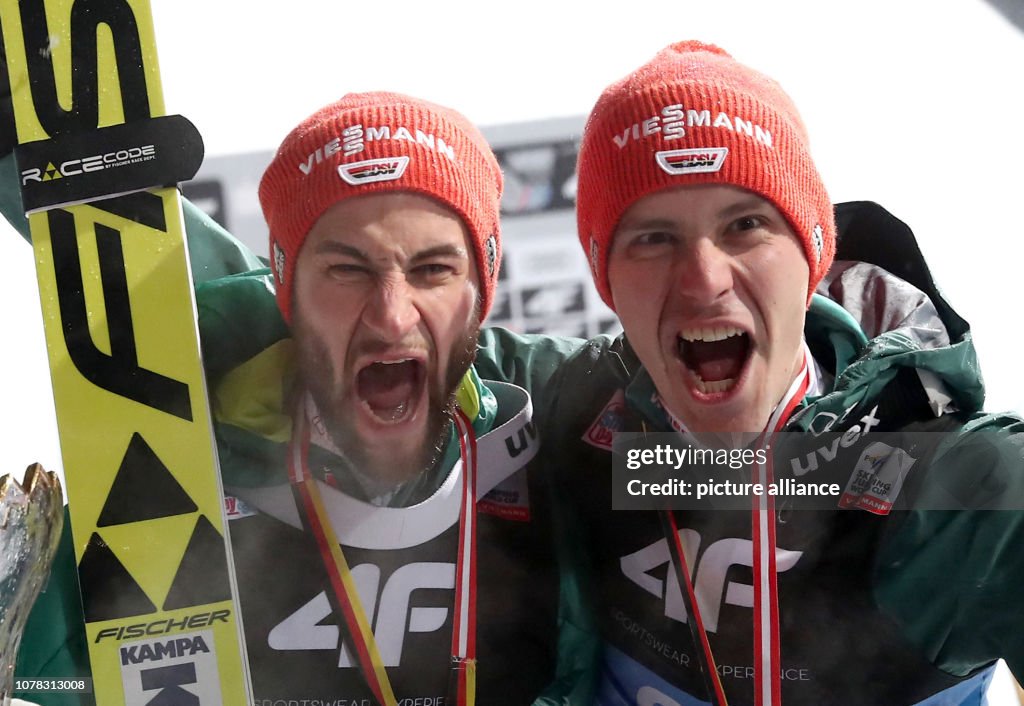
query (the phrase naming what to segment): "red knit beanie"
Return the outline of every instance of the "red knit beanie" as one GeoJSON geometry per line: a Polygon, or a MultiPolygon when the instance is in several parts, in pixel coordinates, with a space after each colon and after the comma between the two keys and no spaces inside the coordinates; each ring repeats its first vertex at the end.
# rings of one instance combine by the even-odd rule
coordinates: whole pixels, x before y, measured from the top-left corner
{"type": "Polygon", "coordinates": [[[775,81],[739,63],[719,47],[694,41],[675,43],[659,52],[652,61],[605,89],[591,113],[584,130],[578,160],[577,220],[580,240],[589,258],[595,283],[605,303],[614,308],[608,278],[608,256],[614,232],[625,211],[640,198],[665,188],[701,184],[726,184],[744,188],[771,201],[787,220],[802,244],[810,268],[809,297],[830,266],[835,252],[835,227],[832,205],[810,155],[805,128],[791,100],[775,81]]]}
{"type": "Polygon", "coordinates": [[[388,192],[412,192],[431,197],[454,210],[467,226],[475,253],[481,293],[481,320],[486,317],[491,305],[500,261],[499,207],[503,184],[500,168],[483,135],[464,117],[451,109],[396,93],[373,92],[347,95],[313,114],[293,130],[283,141],[260,183],[259,198],[270,233],[270,251],[279,307],[287,323],[291,321],[291,299],[295,261],[309,231],[328,208],[346,198],[388,192]]]}

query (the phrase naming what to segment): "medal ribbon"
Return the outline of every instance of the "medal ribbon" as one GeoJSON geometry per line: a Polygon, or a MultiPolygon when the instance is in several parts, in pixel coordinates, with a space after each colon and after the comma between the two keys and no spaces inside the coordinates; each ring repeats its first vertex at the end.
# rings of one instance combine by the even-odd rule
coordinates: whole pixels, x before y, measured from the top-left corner
{"type": "MultiPolygon", "coordinates": [[[[349,567],[324,505],[316,480],[309,471],[308,456],[311,436],[308,417],[303,409],[295,415],[296,427],[288,453],[289,476],[304,525],[315,539],[330,583],[332,602],[343,617],[362,674],[380,706],[397,706],[397,701],[349,567]]],[[[476,439],[471,424],[461,409],[457,409],[454,420],[459,438],[462,464],[462,503],[459,526],[458,559],[456,567],[452,659],[447,701],[450,706],[474,706],[476,683],[476,439]]]]}
{"type": "Polygon", "coordinates": [[[461,409],[457,408],[454,418],[460,441],[460,451],[465,471],[463,478],[463,499],[460,517],[458,561],[456,572],[456,585],[457,589],[451,651],[453,672],[449,682],[448,703],[460,706],[474,706],[476,687],[476,592],[477,578],[476,507],[477,453],[476,438],[468,419],[461,409]]]}
{"type": "MultiPolygon", "coordinates": [[[[766,493],[752,497],[752,528],[754,607],[753,617],[755,706],[781,706],[781,658],[776,557],[775,498],[766,492],[773,478],[771,458],[769,453],[766,464],[756,464],[753,482],[761,484],[766,493]]],[[[671,510],[664,510],[662,521],[675,571],[681,587],[688,612],[691,632],[704,655],[704,679],[709,696],[715,706],[729,706],[727,701],[702,621],[688,566],[674,514],[671,510]]],[[[812,361],[806,344],[801,369],[771,416],[758,441],[759,446],[766,448],[771,439],[781,430],[807,392],[811,382],[812,361]]],[[[685,427],[662,405],[676,431],[686,432],[685,427]]]]}
{"type": "Polygon", "coordinates": [[[684,603],[689,617],[687,622],[695,645],[699,646],[704,656],[704,660],[700,662],[706,690],[715,706],[728,706],[728,704],[703,622],[697,605],[697,601],[690,575],[689,566],[690,562],[686,557],[673,511],[667,509],[661,513],[663,530],[667,538],[672,564],[679,585],[683,590],[684,603]]]}
{"type": "MultiPolygon", "coordinates": [[[[776,552],[776,524],[775,497],[766,491],[773,481],[772,456],[768,453],[765,464],[755,464],[754,483],[760,483],[766,492],[752,497],[753,578],[754,588],[754,666],[755,706],[781,706],[781,642],[779,621],[776,552]]],[[[806,393],[810,383],[809,353],[805,345],[805,357],[800,371],[771,417],[758,444],[766,449],[773,438],[783,427],[806,393]]]]}

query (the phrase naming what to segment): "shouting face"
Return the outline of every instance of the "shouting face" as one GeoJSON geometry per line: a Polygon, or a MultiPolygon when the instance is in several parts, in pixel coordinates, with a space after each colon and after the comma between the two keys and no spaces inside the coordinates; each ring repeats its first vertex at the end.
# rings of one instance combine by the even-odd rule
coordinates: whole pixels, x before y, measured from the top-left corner
{"type": "Polygon", "coordinates": [[[455,212],[433,200],[410,193],[386,193],[346,199],[329,208],[311,229],[296,261],[293,297],[293,334],[298,350],[300,377],[317,404],[332,440],[362,472],[384,483],[397,484],[432,466],[445,446],[456,387],[473,359],[478,332],[478,279],[467,229],[455,212]]]}
{"type": "Polygon", "coordinates": [[[802,334],[806,307],[809,269],[802,248],[787,221],[770,202],[750,192],[732,186],[704,185],[669,189],[643,197],[627,210],[616,228],[609,261],[609,277],[614,303],[628,338],[655,383],[663,403],[689,430],[713,432],[760,432],[797,373],[802,359],[802,334]]]}

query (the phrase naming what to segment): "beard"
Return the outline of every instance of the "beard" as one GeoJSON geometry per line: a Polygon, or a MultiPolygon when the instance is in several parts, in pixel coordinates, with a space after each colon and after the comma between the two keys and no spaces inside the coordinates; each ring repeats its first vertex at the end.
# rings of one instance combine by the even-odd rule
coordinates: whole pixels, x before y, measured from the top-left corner
{"type": "Polygon", "coordinates": [[[357,384],[355,380],[345,383],[333,361],[326,343],[304,323],[297,309],[293,316],[293,337],[296,343],[298,370],[301,381],[317,406],[328,437],[359,474],[389,489],[434,468],[443,456],[447,447],[456,406],[456,392],[461,381],[475,357],[480,327],[476,317],[456,341],[443,376],[424,372],[427,397],[426,423],[424,440],[418,444],[410,439],[410,447],[388,449],[384,457],[369,452],[368,445],[357,430],[354,421],[355,405],[362,404],[356,392],[357,384]]]}

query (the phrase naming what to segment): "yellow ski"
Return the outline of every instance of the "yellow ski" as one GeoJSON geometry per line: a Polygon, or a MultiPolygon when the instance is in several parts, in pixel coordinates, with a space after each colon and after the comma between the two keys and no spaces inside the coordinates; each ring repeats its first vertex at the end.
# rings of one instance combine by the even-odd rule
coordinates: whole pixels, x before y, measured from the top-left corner
{"type": "Polygon", "coordinates": [[[16,152],[23,196],[30,219],[96,700],[101,706],[248,704],[251,700],[216,454],[199,351],[195,307],[178,192],[173,187],[186,163],[196,165],[195,137],[181,118],[165,117],[150,9],[147,0],[0,0],[4,46],[11,80],[19,145],[16,152]]]}

